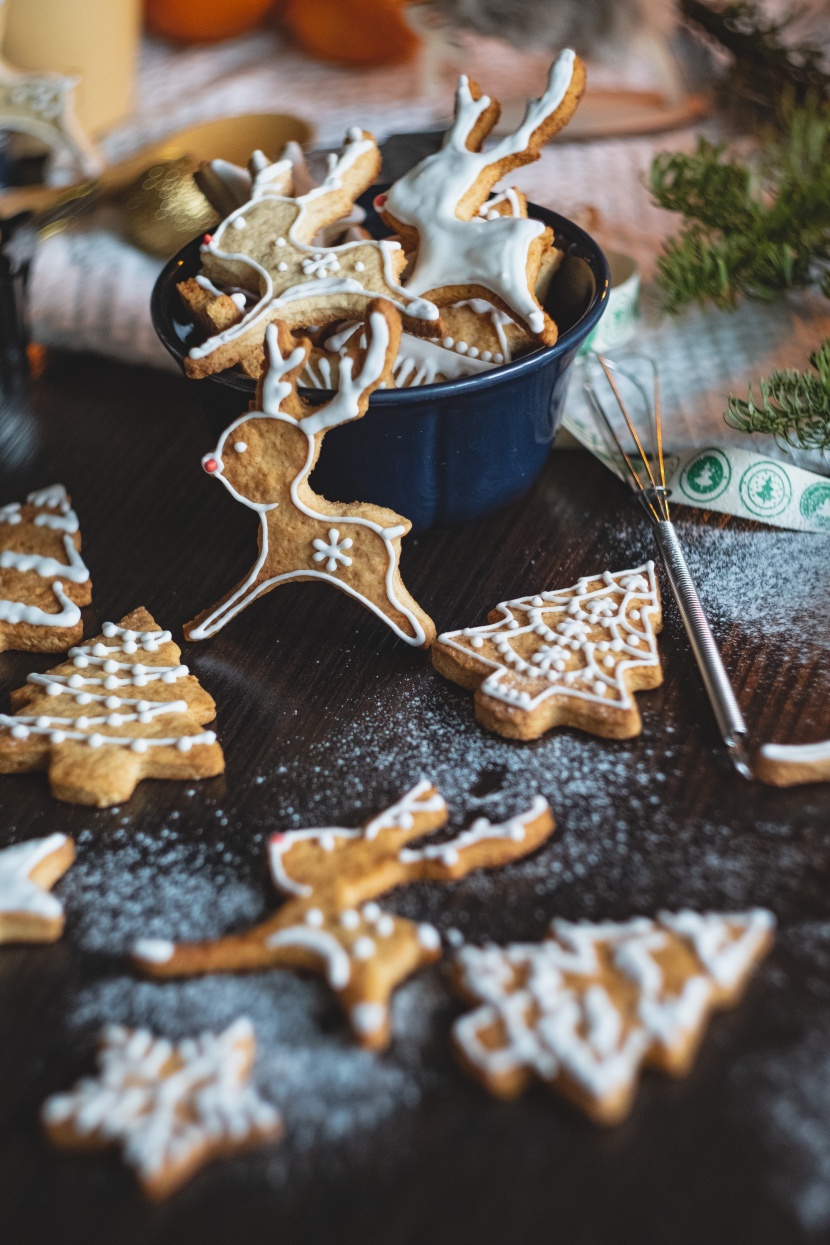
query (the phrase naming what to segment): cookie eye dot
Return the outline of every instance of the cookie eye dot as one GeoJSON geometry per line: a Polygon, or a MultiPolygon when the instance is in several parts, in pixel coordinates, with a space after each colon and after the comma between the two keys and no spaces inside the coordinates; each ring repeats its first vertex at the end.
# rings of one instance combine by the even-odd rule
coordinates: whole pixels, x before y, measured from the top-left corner
{"type": "Polygon", "coordinates": [[[238,441],[234,443],[234,450],[238,453],[243,454],[247,449],[247,443],[243,441],[238,441]]]}

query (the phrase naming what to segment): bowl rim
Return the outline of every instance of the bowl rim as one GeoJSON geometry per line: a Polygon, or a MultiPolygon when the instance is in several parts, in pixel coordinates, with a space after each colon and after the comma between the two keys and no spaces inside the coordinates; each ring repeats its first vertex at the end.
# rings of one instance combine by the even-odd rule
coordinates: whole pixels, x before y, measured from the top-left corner
{"type": "MultiPolygon", "coordinates": [[[[610,268],[606,255],[593,237],[573,221],[550,209],[528,201],[528,214],[553,227],[555,236],[563,235],[567,250],[574,250],[591,268],[597,284],[594,294],[580,318],[562,334],[552,346],[542,346],[517,359],[484,372],[426,385],[374,391],[370,399],[372,406],[403,405],[457,396],[461,393],[491,389],[510,382],[579,347],[598,322],[606,308],[611,284],[610,268]]],[[[150,305],[153,327],[161,342],[182,369],[186,352],[180,339],[175,339],[166,329],[170,318],[166,313],[165,304],[172,279],[196,246],[201,245],[201,233],[184,246],[165,265],[154,283],[150,305]]],[[[228,369],[198,380],[200,384],[214,383],[250,397],[255,394],[257,382],[244,374],[228,369]]],[[[319,402],[333,391],[301,387],[300,393],[319,402]]],[[[366,196],[381,193],[386,184],[380,183],[366,191],[366,196]]]]}

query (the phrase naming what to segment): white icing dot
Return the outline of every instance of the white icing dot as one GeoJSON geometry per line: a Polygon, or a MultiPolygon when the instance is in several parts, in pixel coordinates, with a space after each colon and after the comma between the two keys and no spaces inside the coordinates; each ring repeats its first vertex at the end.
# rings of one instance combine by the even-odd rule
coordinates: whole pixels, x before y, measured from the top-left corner
{"type": "Polygon", "coordinates": [[[27,739],[29,735],[29,728],[24,725],[18,725],[11,727],[11,736],[17,739],[27,739]]]}
{"type": "Polygon", "coordinates": [[[378,904],[374,902],[370,902],[365,904],[362,910],[362,915],[367,922],[374,923],[378,920],[381,915],[381,910],[378,904]]]}
{"type": "Polygon", "coordinates": [[[87,657],[83,655],[78,655],[73,660],[73,664],[76,668],[83,669],[87,667],[89,663],[87,657]]]}
{"type": "Polygon", "coordinates": [[[479,350],[476,346],[471,346],[468,351],[469,357],[475,358],[479,356],[479,350]]]}
{"type": "Polygon", "coordinates": [[[122,715],[116,713],[112,713],[107,716],[106,720],[107,724],[114,727],[122,724],[122,715]]]}
{"type": "Polygon", "coordinates": [[[484,642],[482,636],[473,636],[471,639],[471,646],[475,648],[481,648],[484,642]]]}
{"type": "Polygon", "coordinates": [[[425,949],[432,950],[437,950],[440,946],[440,936],[435,927],[427,923],[423,923],[418,926],[418,939],[420,943],[425,949]]]}
{"type": "Polygon", "coordinates": [[[109,651],[108,647],[102,643],[99,642],[94,645],[92,649],[92,654],[96,656],[105,656],[109,651]]]}
{"type": "Polygon", "coordinates": [[[105,637],[110,638],[116,635],[117,631],[116,625],[111,622],[105,622],[102,628],[102,632],[105,637]]]}
{"type": "Polygon", "coordinates": [[[358,912],[352,909],[348,909],[343,911],[340,917],[340,921],[344,928],[349,929],[354,929],[358,927],[360,923],[360,918],[358,912]]]}
{"type": "Polygon", "coordinates": [[[110,674],[116,672],[118,668],[118,664],[113,660],[109,660],[105,661],[102,668],[104,672],[110,674]]]}
{"type": "Polygon", "coordinates": [[[486,350],[481,353],[481,359],[484,361],[491,361],[493,357],[491,351],[486,350]]]}
{"type": "Polygon", "coordinates": [[[305,920],[308,925],[317,928],[321,927],[324,923],[324,916],[321,910],[317,907],[308,909],[305,915],[305,920]]]}
{"type": "Polygon", "coordinates": [[[147,740],[140,738],[133,740],[130,746],[131,750],[137,753],[145,753],[148,749],[147,740]]]}
{"type": "Polygon", "coordinates": [[[286,241],[284,237],[277,237],[275,245],[279,247],[283,247],[286,245],[286,241]]]}
{"type": "Polygon", "coordinates": [[[278,271],[285,272],[288,268],[288,264],[284,261],[280,261],[277,266],[278,271]]]}
{"type": "Polygon", "coordinates": [[[448,336],[443,339],[442,344],[446,349],[452,349],[454,345],[454,339],[448,336]]]}
{"type": "Polygon", "coordinates": [[[373,940],[367,936],[362,936],[356,940],[352,950],[354,957],[360,960],[366,960],[374,956],[376,950],[376,946],[373,940]]]}
{"type": "Polygon", "coordinates": [[[96,732],[89,736],[87,742],[90,747],[95,748],[101,747],[104,742],[104,737],[100,734],[96,732]]]}
{"type": "Polygon", "coordinates": [[[78,688],[83,686],[84,680],[82,676],[78,675],[71,675],[68,680],[68,686],[72,688],[78,688]]]}
{"type": "Polygon", "coordinates": [[[62,695],[63,689],[60,684],[52,683],[46,686],[46,691],[47,695],[52,697],[62,695]]]}
{"type": "Polygon", "coordinates": [[[179,751],[184,752],[189,752],[192,747],[192,741],[188,736],[184,736],[179,739],[176,746],[179,751]]]}
{"type": "Polygon", "coordinates": [[[465,341],[461,340],[456,342],[455,347],[456,352],[463,354],[467,353],[468,349],[468,345],[465,341]]]}
{"type": "Polygon", "coordinates": [[[35,725],[39,728],[43,729],[49,726],[50,720],[48,716],[44,715],[39,715],[36,719],[35,725]]]}
{"type": "Polygon", "coordinates": [[[630,643],[635,646],[639,646],[640,642],[639,636],[635,635],[630,635],[630,643]]]}
{"type": "Polygon", "coordinates": [[[91,693],[81,692],[74,697],[75,701],[78,705],[87,705],[91,703],[92,699],[91,693]]]}
{"type": "Polygon", "coordinates": [[[60,730],[55,730],[49,735],[50,743],[55,744],[60,744],[67,738],[64,732],[60,730]]]}
{"type": "Polygon", "coordinates": [[[150,707],[150,702],[142,699],[137,702],[136,708],[137,712],[142,713],[147,712],[150,707]]]}
{"type": "Polygon", "coordinates": [[[389,937],[394,931],[394,920],[389,914],[383,914],[377,923],[376,930],[377,934],[383,937],[389,937]]]}
{"type": "Polygon", "coordinates": [[[134,640],[125,640],[122,647],[124,652],[128,654],[132,654],[136,652],[138,647],[134,640]]]}
{"type": "Polygon", "coordinates": [[[603,660],[603,665],[608,669],[613,669],[615,665],[615,661],[612,655],[607,655],[603,660]]]}
{"type": "Polygon", "coordinates": [[[244,453],[247,449],[247,444],[243,441],[238,441],[234,443],[234,450],[238,453],[244,453]]]}
{"type": "Polygon", "coordinates": [[[629,617],[634,620],[639,620],[641,616],[639,609],[634,609],[629,612],[629,617]]]}
{"type": "Polygon", "coordinates": [[[167,684],[171,684],[176,682],[176,676],[174,672],[165,672],[161,677],[161,681],[167,684]]]}
{"type": "Polygon", "coordinates": [[[355,270],[362,273],[365,269],[365,264],[361,261],[357,261],[355,265],[355,270]]]}
{"type": "Polygon", "coordinates": [[[500,352],[493,353],[493,361],[498,364],[503,363],[504,359],[504,355],[500,352]]]}
{"type": "Polygon", "coordinates": [[[138,713],[138,722],[142,724],[149,724],[152,720],[152,714],[149,712],[142,712],[138,713]]]}
{"type": "Polygon", "coordinates": [[[114,675],[109,675],[104,681],[103,686],[108,690],[116,688],[119,684],[118,678],[114,675]]]}
{"type": "Polygon", "coordinates": [[[79,730],[84,730],[89,726],[89,722],[88,718],[84,715],[80,715],[76,720],[76,724],[79,730]]]}
{"type": "Polygon", "coordinates": [[[593,690],[595,694],[599,696],[603,696],[605,692],[605,684],[601,681],[598,680],[593,683],[593,690]]]}
{"type": "Polygon", "coordinates": [[[120,705],[120,698],[113,696],[109,696],[104,700],[105,707],[111,709],[117,709],[120,705]]]}

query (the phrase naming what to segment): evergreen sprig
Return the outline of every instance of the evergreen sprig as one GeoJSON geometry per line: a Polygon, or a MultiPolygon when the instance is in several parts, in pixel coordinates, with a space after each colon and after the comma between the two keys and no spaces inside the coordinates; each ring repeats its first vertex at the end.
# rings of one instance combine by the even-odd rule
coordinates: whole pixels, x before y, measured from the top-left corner
{"type": "Polygon", "coordinates": [[[795,369],[777,370],[759,382],[760,398],[756,401],[751,385],[747,400],[730,396],[725,419],[730,426],[744,432],[772,434],[779,444],[791,447],[826,452],[830,447],[830,338],[809,358],[815,372],[802,372],[795,369]]]}
{"type": "Polygon", "coordinates": [[[732,308],[741,296],[770,302],[785,291],[827,279],[830,262],[830,105],[816,105],[792,110],[784,137],[769,137],[754,157],[742,160],[728,153],[725,145],[715,145],[699,137],[695,153],[661,153],[654,159],[650,174],[650,190],[657,205],[683,214],[685,221],[680,233],[666,243],[658,260],[657,277],[667,310],[674,313],[695,302],[712,303],[721,308],[732,308]]]}

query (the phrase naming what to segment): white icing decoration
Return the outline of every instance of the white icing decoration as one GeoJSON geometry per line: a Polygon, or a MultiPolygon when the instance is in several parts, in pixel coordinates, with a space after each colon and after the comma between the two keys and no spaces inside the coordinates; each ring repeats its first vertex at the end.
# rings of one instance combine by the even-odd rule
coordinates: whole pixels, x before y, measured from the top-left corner
{"type": "Polygon", "coordinates": [[[364,1002],[354,1005],[351,1009],[349,1014],[352,1025],[356,1032],[360,1034],[366,1034],[373,1033],[382,1028],[386,1020],[387,1010],[383,1004],[371,1002],[364,1002]]]}
{"type": "Polygon", "coordinates": [[[176,1043],[152,1035],[149,1031],[107,1026],[98,1059],[99,1077],[82,1079],[74,1089],[47,1099],[41,1114],[46,1125],[70,1124],[80,1138],[93,1136],[121,1144],[125,1161],[144,1179],[156,1177],[169,1165],[185,1165],[208,1146],[240,1144],[253,1135],[275,1131],[280,1115],[246,1083],[253,1030],[249,1021],[240,1018],[220,1035],[208,1033],[176,1043]]]}
{"type": "MultiPolygon", "coordinates": [[[[330,251],[325,262],[318,248],[300,241],[297,233],[307,209],[313,200],[342,187],[343,176],[359,157],[374,149],[373,139],[349,138],[339,157],[331,157],[329,170],[323,182],[305,193],[291,198],[280,192],[279,182],[291,168],[291,162],[285,160],[260,168],[253,181],[250,199],[232,212],[215,230],[210,241],[203,249],[221,258],[248,266],[258,281],[260,296],[254,307],[237,323],[190,350],[190,358],[204,358],[222,345],[239,337],[280,306],[295,300],[341,292],[386,297],[404,314],[419,319],[436,320],[439,316],[438,309],[432,304],[400,287],[389,265],[389,254],[400,245],[385,241],[362,240],[344,244],[330,251]],[[311,261],[308,282],[275,294],[273,279],[267,269],[251,257],[233,250],[222,250],[224,232],[263,199],[293,203],[300,209],[289,230],[287,242],[311,261]],[[368,247],[379,251],[383,260],[384,278],[388,289],[369,291],[353,278],[332,278],[321,273],[340,270],[352,249],[368,247]]],[[[286,238],[275,239],[277,247],[286,246],[286,238]]]]}
{"type": "Polygon", "coordinates": [[[105,694],[124,686],[144,687],[155,682],[171,685],[190,674],[187,666],[151,665],[116,661],[110,653],[135,653],[139,647],[148,652],[157,652],[160,644],[171,642],[170,631],[134,632],[107,621],[102,628],[103,636],[116,642],[72,647],[68,654],[78,671],[90,668],[101,671],[101,675],[41,673],[31,673],[26,681],[44,688],[50,698],[66,697],[79,706],[103,706],[110,711],[105,715],[83,714],[77,716],[41,714],[0,715],[0,728],[6,728],[15,739],[24,739],[33,734],[48,737],[54,745],[68,740],[84,742],[89,746],[116,745],[144,753],[149,747],[166,746],[189,752],[196,745],[212,745],[217,739],[213,731],[159,738],[112,735],[91,728],[114,727],[128,723],[150,724],[156,716],[172,713],[187,713],[189,708],[186,699],[154,700],[144,697],[119,697],[105,694]],[[91,687],[102,688],[97,692],[89,691],[91,687]]]}
{"type": "Polygon", "coordinates": [[[138,939],[131,950],[136,958],[155,964],[168,962],[174,954],[174,944],[168,940],[153,938],[138,939]]]}
{"type": "MultiPolygon", "coordinates": [[[[71,509],[65,488],[58,484],[30,493],[26,502],[40,511],[31,518],[34,527],[46,527],[64,533],[63,542],[69,560],[65,563],[53,558],[7,549],[0,553],[0,568],[13,569],[23,573],[32,572],[43,578],[61,577],[50,584],[60,608],[57,613],[49,613],[36,606],[0,598],[0,621],[14,624],[23,623],[39,626],[74,627],[81,619],[80,609],[63,592],[63,580],[80,584],[89,581],[89,572],[70,537],[80,529],[77,514],[71,509]],[[50,513],[57,508],[58,514],[50,513]]],[[[21,503],[9,503],[0,510],[0,522],[16,527],[23,522],[21,503]]]]}
{"type": "MultiPolygon", "coordinates": [[[[271,363],[263,384],[263,412],[250,412],[236,420],[225,430],[214,452],[207,456],[218,464],[214,474],[242,504],[260,513],[261,537],[259,557],[248,576],[234,592],[189,633],[192,639],[201,640],[211,637],[253,600],[274,585],[298,578],[317,578],[333,583],[357,599],[391,627],[397,636],[413,646],[422,646],[426,636],[416,615],[398,599],[394,582],[399,559],[391,542],[405,530],[400,526],[385,528],[370,519],[351,514],[334,515],[318,513],[300,499],[299,488],[310,472],[316,449],[315,438],[328,429],[358,417],[360,396],[383,372],[389,338],[387,322],[380,313],[371,314],[372,340],[358,376],[352,377],[352,360],[343,360],[340,371],[340,387],[331,401],[299,421],[281,409],[281,404],[291,391],[291,385],[281,378],[300,365],[304,357],[302,348],[297,347],[286,360],[280,354],[276,327],[270,324],[266,331],[271,363]],[[326,571],[303,567],[258,582],[258,575],[268,556],[270,537],[265,513],[277,504],[254,502],[237,491],[224,475],[222,458],[226,442],[233,444],[235,430],[251,418],[275,419],[296,426],[307,438],[307,460],[291,482],[290,495],[295,508],[309,518],[319,521],[330,534],[333,521],[341,528],[360,527],[373,531],[384,543],[387,559],[385,582],[386,594],[390,604],[408,620],[413,630],[411,636],[349,583],[326,571]]],[[[335,561],[345,562],[342,553],[335,561]]]]}
{"type": "Polygon", "coordinates": [[[0,850],[0,914],[27,914],[50,920],[61,916],[63,909],[58,898],[31,880],[30,876],[40,863],[63,847],[67,840],[65,835],[56,833],[47,837],[18,844],[0,850]]]}
{"type": "Polygon", "coordinates": [[[266,946],[273,947],[295,945],[307,948],[320,958],[326,967],[326,976],[331,989],[342,990],[348,983],[351,976],[351,966],[348,954],[334,936],[324,930],[295,926],[291,926],[278,930],[267,937],[266,946]]]}
{"type": "Polygon", "coordinates": [[[791,745],[769,743],[762,745],[760,751],[763,756],[771,761],[779,763],[804,764],[811,765],[823,762],[830,761],[830,739],[809,744],[791,745]]]}
{"type": "Polygon", "coordinates": [[[541,99],[529,102],[522,124],[485,151],[479,153],[468,149],[466,142],[491,101],[486,95],[474,101],[467,77],[461,76],[456,96],[456,116],[440,151],[427,157],[390,187],[383,209],[395,219],[419,231],[416,263],[406,285],[414,293],[424,295],[448,286],[479,285],[496,295],[536,334],[544,328],[544,316],[528,286],[527,269],[530,244],[545,231],[541,221],[512,216],[463,221],[456,214],[457,207],[487,168],[500,160],[526,152],[534,132],[558,109],[572,82],[575,56],[571,50],[564,50],[551,69],[548,86],[541,99]]]}
{"type": "Polygon", "coordinates": [[[548,801],[538,794],[527,810],[500,824],[494,824],[484,817],[478,818],[471,827],[448,842],[426,845],[419,848],[402,847],[398,858],[404,863],[436,859],[451,867],[457,862],[460,852],[480,842],[490,839],[508,839],[515,842],[524,840],[527,825],[535,820],[549,809],[548,801]]]}
{"type": "Polygon", "coordinates": [[[315,562],[326,561],[326,568],[328,572],[333,574],[337,572],[339,563],[349,567],[352,563],[352,558],[343,551],[352,547],[353,541],[349,538],[340,539],[339,530],[330,528],[327,541],[320,538],[314,538],[312,542],[314,550],[313,558],[315,562]]]}
{"type": "Polygon", "coordinates": [[[414,824],[414,815],[418,812],[426,812],[447,813],[446,803],[440,793],[432,790],[432,785],[427,779],[422,779],[399,800],[370,821],[363,832],[367,840],[373,840],[382,830],[393,829],[410,830],[414,824]]]}
{"type": "Polygon", "coordinates": [[[487,1075],[498,1077],[526,1067],[548,1081],[562,1073],[597,1100],[631,1086],[646,1056],[655,1044],[669,1049],[695,1035],[711,1007],[716,986],[735,990],[751,969],[775,922],[771,914],[760,909],[742,914],[661,913],[657,923],[641,917],[624,923],[553,922],[551,939],[535,944],[511,944],[507,948],[463,946],[457,958],[464,990],[483,1005],[456,1021],[453,1035],[467,1058],[487,1075]],[[667,946],[672,934],[681,938],[700,963],[700,971],[687,976],[676,995],[666,994],[663,971],[654,956],[667,946]],[[613,967],[639,989],[636,1010],[627,1023],[602,984],[592,980],[602,968],[598,948],[608,949],[613,967]],[[479,1035],[499,1024],[504,1036],[501,1045],[484,1044],[479,1035]]]}
{"type": "Polygon", "coordinates": [[[541,598],[527,596],[498,604],[501,616],[496,622],[442,634],[439,641],[463,653],[475,647],[478,661],[494,670],[481,685],[481,693],[531,711],[552,695],[565,695],[626,709],[632,702],[623,675],[631,667],[656,666],[660,662],[651,617],[660,609],[653,561],[636,569],[584,579],[571,588],[543,593],[541,598]],[[528,662],[512,647],[517,637],[533,633],[544,640],[528,662]],[[589,625],[599,623],[610,639],[603,650],[591,636],[589,625]],[[476,640],[493,641],[499,659],[482,656],[476,640]],[[631,624],[629,607],[633,600],[640,602],[640,631],[631,624]],[[610,670],[605,663],[604,654],[610,650],[622,655],[610,670]],[[512,684],[508,674],[528,685],[522,690],[512,684]],[[598,581],[600,585],[589,590],[588,583],[598,581]],[[528,619],[520,625],[516,614],[528,619]]]}

